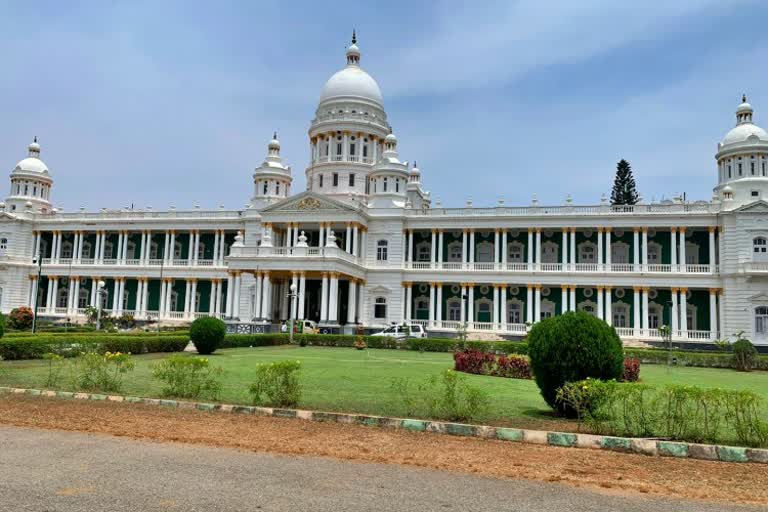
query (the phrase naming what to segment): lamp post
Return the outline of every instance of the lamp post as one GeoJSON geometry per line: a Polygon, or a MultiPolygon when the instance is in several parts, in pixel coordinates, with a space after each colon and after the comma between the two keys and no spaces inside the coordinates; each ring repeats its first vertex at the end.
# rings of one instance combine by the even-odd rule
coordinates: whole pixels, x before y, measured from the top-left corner
{"type": "Polygon", "coordinates": [[[662,325],[658,330],[663,340],[667,341],[668,347],[668,370],[671,365],[672,361],[672,329],[666,325],[662,325]]]}
{"type": "Polygon", "coordinates": [[[37,279],[34,291],[34,295],[33,298],[35,306],[33,314],[32,333],[34,334],[36,331],[38,313],[39,303],[39,292],[41,280],[42,264],[42,258],[39,253],[34,260],[33,258],[33,263],[36,263],[38,268],[37,271],[37,279]]]}
{"type": "Polygon", "coordinates": [[[297,286],[295,282],[292,282],[289,288],[288,298],[290,302],[289,315],[289,344],[293,344],[294,322],[294,311],[296,303],[297,295],[297,286]]]}
{"type": "Polygon", "coordinates": [[[100,325],[101,317],[101,313],[104,295],[108,292],[105,288],[105,283],[103,280],[99,280],[97,284],[97,307],[96,330],[100,330],[101,324],[100,325]]]}

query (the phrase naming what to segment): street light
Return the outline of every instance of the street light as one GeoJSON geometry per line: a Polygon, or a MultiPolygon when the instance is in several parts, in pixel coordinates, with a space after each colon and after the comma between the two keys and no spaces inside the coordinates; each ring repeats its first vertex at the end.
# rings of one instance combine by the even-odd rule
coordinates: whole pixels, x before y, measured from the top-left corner
{"type": "Polygon", "coordinates": [[[294,321],[294,310],[296,305],[297,293],[296,295],[297,287],[296,282],[292,282],[289,288],[288,298],[290,299],[289,324],[289,343],[292,344],[293,343],[294,321]]]}
{"type": "Polygon", "coordinates": [[[96,330],[100,330],[101,324],[100,325],[102,305],[104,296],[107,292],[105,288],[105,283],[103,280],[99,280],[97,284],[97,307],[96,330]]]}

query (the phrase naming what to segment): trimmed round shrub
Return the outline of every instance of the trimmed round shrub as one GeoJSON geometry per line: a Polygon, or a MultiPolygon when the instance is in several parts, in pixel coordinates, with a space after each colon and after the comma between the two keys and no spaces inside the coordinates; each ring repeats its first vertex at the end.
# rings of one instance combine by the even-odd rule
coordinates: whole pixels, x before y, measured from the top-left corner
{"type": "Polygon", "coordinates": [[[224,322],[218,319],[211,317],[202,317],[197,319],[191,324],[190,331],[190,339],[195,346],[199,354],[204,355],[212,354],[222,345],[226,332],[226,327],[224,322]]]}
{"type": "Polygon", "coordinates": [[[13,329],[20,330],[26,330],[32,328],[33,318],[33,312],[30,307],[24,306],[12,309],[8,317],[8,326],[13,329]]]}
{"type": "Polygon", "coordinates": [[[575,416],[574,410],[556,399],[558,389],[568,382],[576,382],[589,378],[605,380],[615,379],[619,380],[623,377],[624,369],[623,347],[621,341],[614,328],[603,321],[585,312],[569,312],[562,315],[549,318],[535,324],[530,331],[528,338],[528,352],[534,377],[544,399],[555,411],[568,416],[575,416]]]}
{"type": "Polygon", "coordinates": [[[748,339],[740,338],[732,345],[734,367],[740,371],[750,371],[754,368],[757,355],[757,351],[753,344],[748,339]]]}

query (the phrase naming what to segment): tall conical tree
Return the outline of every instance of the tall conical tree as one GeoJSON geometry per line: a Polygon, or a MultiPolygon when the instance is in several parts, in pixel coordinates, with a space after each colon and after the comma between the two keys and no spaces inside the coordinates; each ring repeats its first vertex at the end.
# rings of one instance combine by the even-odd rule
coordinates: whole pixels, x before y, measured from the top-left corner
{"type": "Polygon", "coordinates": [[[630,164],[626,160],[622,159],[617,163],[617,169],[611,196],[611,205],[633,205],[637,203],[639,199],[639,195],[637,191],[630,164]]]}

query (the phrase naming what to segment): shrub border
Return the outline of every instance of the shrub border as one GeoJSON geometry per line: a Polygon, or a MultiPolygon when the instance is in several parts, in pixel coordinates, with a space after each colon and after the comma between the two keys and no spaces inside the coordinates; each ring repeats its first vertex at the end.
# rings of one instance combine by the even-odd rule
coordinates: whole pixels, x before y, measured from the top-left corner
{"type": "Polygon", "coordinates": [[[183,409],[286,418],[295,418],[310,421],[339,423],[398,429],[414,432],[424,432],[564,447],[598,449],[653,456],[663,456],[713,461],[768,464],[768,449],[749,448],[720,445],[710,445],[641,438],[628,438],[587,434],[532,430],[392,417],[252,406],[182,401],[131,396],[4,387],[0,387],[0,396],[6,394],[35,396],[51,398],[118,402],[183,409]]]}

